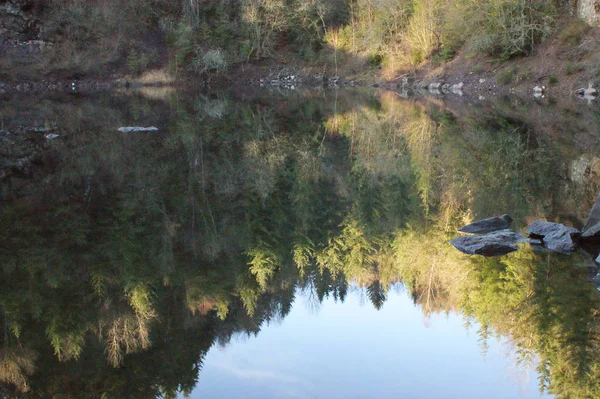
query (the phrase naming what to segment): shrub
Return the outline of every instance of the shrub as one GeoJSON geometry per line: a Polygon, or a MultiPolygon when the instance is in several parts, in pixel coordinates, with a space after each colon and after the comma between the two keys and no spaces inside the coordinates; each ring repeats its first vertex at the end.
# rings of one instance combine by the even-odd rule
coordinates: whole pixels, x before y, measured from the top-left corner
{"type": "Polygon", "coordinates": [[[514,69],[507,69],[503,71],[498,75],[498,82],[504,85],[507,85],[511,83],[515,80],[516,76],[516,70],[514,69]]]}
{"type": "Polygon", "coordinates": [[[532,0],[487,0],[480,2],[470,2],[464,7],[468,8],[462,12],[467,18],[469,26],[464,26],[463,35],[474,37],[474,45],[476,50],[505,59],[529,53],[535,44],[540,42],[549,32],[554,12],[553,8],[543,2],[532,0]]]}
{"type": "Polygon", "coordinates": [[[572,75],[583,71],[585,68],[580,64],[569,62],[568,62],[566,66],[565,71],[566,75],[572,75]]]}
{"type": "Polygon", "coordinates": [[[548,84],[550,85],[554,85],[558,83],[559,81],[559,80],[556,76],[552,75],[548,76],[548,84]]]}
{"type": "Polygon", "coordinates": [[[192,63],[194,68],[197,72],[214,71],[218,73],[222,72],[226,70],[228,66],[227,57],[224,51],[220,48],[211,49],[205,52],[202,48],[198,48],[194,59],[192,63]]]}
{"type": "Polygon", "coordinates": [[[383,60],[383,55],[382,55],[378,53],[373,53],[375,54],[369,54],[367,58],[367,61],[369,65],[375,67],[381,65],[381,64],[383,60]]]}
{"type": "Polygon", "coordinates": [[[582,38],[591,28],[588,24],[583,21],[578,19],[572,21],[560,32],[559,37],[560,42],[564,44],[568,44],[574,46],[579,44],[582,38]]]}
{"type": "Polygon", "coordinates": [[[141,53],[134,49],[129,54],[126,59],[126,65],[128,70],[131,75],[137,76],[144,72],[150,63],[149,58],[143,53],[141,53]]]}

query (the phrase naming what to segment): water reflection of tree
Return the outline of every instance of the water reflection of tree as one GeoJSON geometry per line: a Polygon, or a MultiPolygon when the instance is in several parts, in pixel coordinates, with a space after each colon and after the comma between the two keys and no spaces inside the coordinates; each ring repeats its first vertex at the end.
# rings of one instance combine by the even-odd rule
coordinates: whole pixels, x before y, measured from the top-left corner
{"type": "MultiPolygon", "coordinates": [[[[262,325],[288,315],[298,290],[308,290],[319,302],[330,296],[343,302],[351,284],[361,287],[375,307],[381,307],[393,285],[401,281],[426,315],[454,310],[481,324],[483,344],[490,333],[509,338],[523,355],[537,353],[544,387],[563,397],[595,397],[597,296],[575,258],[552,257],[523,251],[498,260],[470,260],[446,244],[458,225],[474,218],[509,210],[515,217],[544,217],[563,159],[546,159],[554,150],[546,143],[532,142],[527,125],[492,115],[461,120],[446,111],[384,96],[378,106],[358,107],[342,97],[336,106],[339,112],[323,120],[331,111],[329,101],[296,99],[276,108],[259,100],[251,104],[235,104],[226,99],[202,97],[190,104],[180,98],[169,117],[169,132],[161,136],[129,136],[116,139],[96,120],[79,122],[78,128],[96,135],[74,135],[69,144],[85,157],[74,157],[68,145],[61,149],[60,180],[31,189],[45,201],[15,201],[3,206],[0,253],[2,280],[12,282],[0,292],[1,318],[5,328],[0,355],[1,379],[16,393],[33,396],[174,397],[177,391],[189,392],[197,382],[204,354],[216,342],[224,345],[236,334],[258,334],[262,325]]],[[[145,116],[158,105],[135,100],[145,116]]]]}

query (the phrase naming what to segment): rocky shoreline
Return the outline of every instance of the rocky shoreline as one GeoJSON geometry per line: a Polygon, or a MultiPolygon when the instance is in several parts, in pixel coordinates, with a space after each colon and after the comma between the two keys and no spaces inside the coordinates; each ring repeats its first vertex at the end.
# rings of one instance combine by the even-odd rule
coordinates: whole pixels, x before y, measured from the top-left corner
{"type": "MultiPolygon", "coordinates": [[[[337,75],[311,74],[288,68],[276,68],[266,71],[260,68],[249,72],[253,67],[244,66],[244,74],[249,77],[240,79],[240,71],[236,70],[224,75],[215,75],[199,76],[186,75],[178,81],[172,82],[144,83],[128,77],[112,77],[105,79],[51,79],[5,82],[0,81],[0,94],[25,93],[47,93],[51,92],[70,93],[104,91],[119,89],[132,89],[146,87],[171,87],[178,88],[203,87],[217,90],[230,88],[234,86],[243,87],[269,88],[290,91],[306,88],[327,88],[332,89],[362,87],[391,90],[406,98],[423,95],[436,96],[452,96],[473,98],[481,101],[491,98],[509,95],[539,99],[555,95],[552,90],[542,85],[537,85],[526,90],[519,91],[495,84],[493,79],[471,75],[466,79],[453,78],[432,80],[421,78],[417,75],[402,75],[388,81],[360,80],[337,75]]],[[[593,103],[599,99],[600,84],[591,82],[587,85],[571,92],[574,97],[593,103]]]]}

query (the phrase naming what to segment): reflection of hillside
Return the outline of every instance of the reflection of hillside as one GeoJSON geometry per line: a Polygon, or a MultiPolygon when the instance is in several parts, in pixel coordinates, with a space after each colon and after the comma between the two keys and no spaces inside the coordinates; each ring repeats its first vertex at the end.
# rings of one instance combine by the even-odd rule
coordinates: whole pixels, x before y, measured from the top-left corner
{"type": "MultiPolygon", "coordinates": [[[[13,177],[3,182],[0,238],[0,277],[12,283],[0,290],[0,314],[5,327],[0,354],[1,378],[13,392],[42,392],[55,397],[68,385],[67,397],[105,393],[111,397],[174,397],[177,391],[189,392],[197,381],[205,352],[216,342],[226,344],[234,334],[257,334],[264,322],[289,314],[298,288],[309,290],[320,300],[330,295],[343,301],[351,283],[362,287],[375,307],[381,307],[392,284],[402,282],[426,314],[453,310],[480,324],[482,337],[495,333],[510,339],[525,357],[539,355],[544,384],[560,396],[596,397],[594,355],[597,350],[597,294],[587,280],[584,256],[558,257],[522,251],[497,260],[471,259],[446,244],[458,225],[479,217],[508,212],[523,223],[529,218],[567,219],[580,216],[579,197],[561,192],[564,185],[578,189],[596,182],[594,173],[567,181],[564,170],[579,159],[541,140],[521,121],[497,115],[459,117],[438,106],[408,102],[387,94],[380,99],[327,93],[324,97],[256,98],[243,103],[224,96],[173,97],[168,101],[104,97],[91,102],[41,102],[37,121],[61,125],[62,138],[46,148],[45,160],[28,179],[13,177]],[[114,126],[148,123],[162,127],[159,134],[119,134],[114,126]]],[[[31,109],[17,102],[4,106],[14,117],[7,130],[34,118],[17,119],[19,109],[31,109]]]]}

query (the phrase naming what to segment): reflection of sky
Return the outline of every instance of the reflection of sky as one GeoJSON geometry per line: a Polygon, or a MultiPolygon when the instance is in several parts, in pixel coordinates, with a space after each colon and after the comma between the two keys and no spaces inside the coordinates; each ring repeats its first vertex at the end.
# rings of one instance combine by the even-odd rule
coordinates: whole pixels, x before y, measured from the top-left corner
{"type": "Polygon", "coordinates": [[[292,311],[281,323],[267,326],[255,337],[233,340],[226,348],[213,347],[206,357],[198,385],[190,398],[197,399],[239,398],[253,399],[321,398],[325,399],[392,398],[396,399],[447,398],[540,398],[534,369],[518,369],[506,346],[490,337],[488,353],[483,357],[476,328],[465,329],[464,319],[454,314],[433,316],[427,321],[418,307],[414,306],[406,294],[391,292],[382,309],[378,311],[356,293],[351,293],[343,304],[326,299],[317,312],[309,306],[307,298],[299,296],[292,311]]]}

